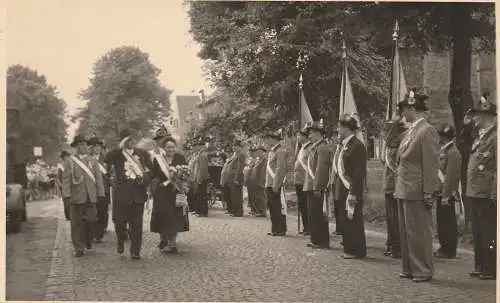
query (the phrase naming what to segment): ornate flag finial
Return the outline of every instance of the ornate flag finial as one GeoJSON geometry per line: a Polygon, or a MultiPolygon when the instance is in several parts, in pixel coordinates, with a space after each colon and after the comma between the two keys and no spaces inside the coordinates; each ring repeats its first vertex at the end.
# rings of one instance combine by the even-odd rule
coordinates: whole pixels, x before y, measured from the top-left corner
{"type": "Polygon", "coordinates": [[[299,88],[301,88],[302,90],[303,86],[303,76],[301,72],[299,79],[299,88]]]}
{"type": "Polygon", "coordinates": [[[394,27],[393,36],[392,34],[393,40],[397,40],[398,38],[399,28],[399,24],[397,20],[396,21],[394,27]]]}
{"type": "Polygon", "coordinates": [[[342,58],[346,58],[347,57],[346,52],[346,45],[344,37],[342,32],[341,34],[342,36],[342,58]]]}

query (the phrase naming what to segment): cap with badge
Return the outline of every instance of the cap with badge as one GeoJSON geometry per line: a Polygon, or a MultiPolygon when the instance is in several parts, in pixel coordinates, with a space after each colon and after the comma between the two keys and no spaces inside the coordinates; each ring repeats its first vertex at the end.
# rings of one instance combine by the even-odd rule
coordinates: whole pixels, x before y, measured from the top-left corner
{"type": "Polygon", "coordinates": [[[421,94],[419,94],[415,93],[415,89],[413,89],[407,94],[406,94],[404,99],[397,104],[399,108],[406,107],[411,107],[418,111],[426,111],[429,109],[428,108],[425,101],[429,98],[428,96],[421,94]]]}
{"type": "Polygon", "coordinates": [[[71,144],[70,145],[71,147],[75,147],[77,145],[81,143],[86,143],[88,142],[83,135],[76,135],[73,140],[71,144]]]}
{"type": "Polygon", "coordinates": [[[489,100],[488,99],[489,95],[490,94],[486,93],[481,96],[480,101],[477,107],[472,110],[473,112],[478,113],[487,114],[491,115],[496,116],[497,114],[496,104],[495,104],[489,100]]]}
{"type": "Polygon", "coordinates": [[[160,140],[169,136],[170,136],[169,132],[167,130],[164,126],[161,126],[155,133],[155,135],[153,139],[156,141],[160,140]]]}
{"type": "Polygon", "coordinates": [[[312,126],[312,122],[307,122],[301,130],[299,130],[299,133],[304,136],[308,136],[309,134],[310,127],[312,126]]]}
{"type": "Polygon", "coordinates": [[[104,142],[97,137],[98,136],[94,134],[94,136],[89,139],[87,143],[90,146],[104,145],[104,142]]]}

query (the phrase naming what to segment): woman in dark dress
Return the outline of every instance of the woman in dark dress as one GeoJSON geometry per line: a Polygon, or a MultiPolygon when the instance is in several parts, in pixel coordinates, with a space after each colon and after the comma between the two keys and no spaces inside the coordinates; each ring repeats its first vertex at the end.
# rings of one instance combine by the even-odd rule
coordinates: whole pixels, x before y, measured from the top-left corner
{"type": "Polygon", "coordinates": [[[176,201],[177,191],[172,183],[165,184],[168,179],[165,172],[168,166],[187,165],[184,156],[176,152],[176,140],[167,134],[162,138],[155,138],[159,145],[162,149],[154,155],[153,166],[153,172],[154,178],[152,183],[153,199],[153,207],[151,217],[151,231],[160,234],[160,242],[158,246],[160,250],[167,248],[165,252],[174,254],[178,253],[176,242],[177,234],[189,230],[188,214],[184,206],[176,206],[176,201]]]}

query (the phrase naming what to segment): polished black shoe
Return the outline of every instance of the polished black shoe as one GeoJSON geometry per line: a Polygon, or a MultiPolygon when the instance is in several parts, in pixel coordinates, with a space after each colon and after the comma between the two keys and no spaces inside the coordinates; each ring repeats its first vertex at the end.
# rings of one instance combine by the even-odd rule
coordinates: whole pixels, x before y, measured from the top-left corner
{"type": "Polygon", "coordinates": [[[480,280],[496,280],[496,276],[491,274],[480,274],[479,277],[480,280]]]}
{"type": "Polygon", "coordinates": [[[417,283],[428,282],[432,280],[432,277],[415,277],[411,280],[415,283],[417,283]]]}
{"type": "Polygon", "coordinates": [[[470,272],[469,275],[471,277],[480,277],[481,273],[482,272],[476,271],[472,271],[474,272],[470,272]]]}
{"type": "Polygon", "coordinates": [[[87,242],[86,247],[87,251],[88,250],[92,249],[92,244],[88,244],[87,242]]]}
{"type": "Polygon", "coordinates": [[[391,252],[390,255],[391,258],[396,259],[401,259],[401,255],[402,254],[398,253],[391,252]]]}
{"type": "Polygon", "coordinates": [[[412,276],[410,274],[404,273],[400,273],[399,276],[400,278],[405,279],[412,279],[412,276]]]}
{"type": "Polygon", "coordinates": [[[94,242],[97,243],[102,243],[103,242],[102,238],[98,238],[97,240],[96,238],[94,242]]]}
{"type": "Polygon", "coordinates": [[[75,252],[74,256],[77,258],[84,256],[84,252],[80,251],[76,252],[75,252]]]}
{"type": "Polygon", "coordinates": [[[139,255],[133,254],[135,255],[131,255],[131,259],[134,260],[140,260],[141,259],[140,255],[139,255]]]}
{"type": "Polygon", "coordinates": [[[166,241],[160,241],[160,242],[157,247],[161,250],[165,248],[168,244],[166,241]]]}
{"type": "Polygon", "coordinates": [[[178,247],[170,247],[166,252],[166,253],[171,254],[179,254],[179,252],[177,248],[178,247]]]}
{"type": "Polygon", "coordinates": [[[391,256],[391,252],[390,249],[386,249],[383,253],[384,256],[391,256]]]}
{"type": "Polygon", "coordinates": [[[124,253],[124,243],[122,242],[118,242],[117,247],[117,253],[121,255],[122,254],[124,253]]]}

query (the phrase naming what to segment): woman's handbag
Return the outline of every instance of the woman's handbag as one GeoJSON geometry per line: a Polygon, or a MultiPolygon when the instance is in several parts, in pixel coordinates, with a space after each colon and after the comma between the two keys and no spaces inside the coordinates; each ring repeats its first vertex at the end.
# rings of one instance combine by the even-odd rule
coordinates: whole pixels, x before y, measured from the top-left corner
{"type": "Polygon", "coordinates": [[[187,199],[187,195],[185,194],[177,194],[176,199],[176,203],[175,203],[177,207],[186,207],[188,206],[187,199]]]}

